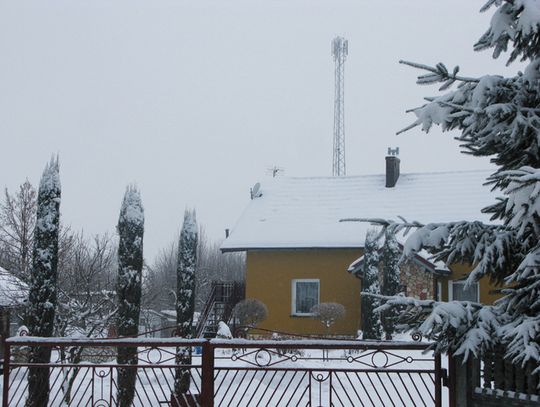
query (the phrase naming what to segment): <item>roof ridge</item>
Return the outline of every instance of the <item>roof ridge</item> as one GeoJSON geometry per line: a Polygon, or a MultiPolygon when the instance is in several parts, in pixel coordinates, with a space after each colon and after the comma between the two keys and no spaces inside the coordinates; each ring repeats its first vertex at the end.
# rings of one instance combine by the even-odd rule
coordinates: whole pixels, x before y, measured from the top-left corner
{"type": "MultiPolygon", "coordinates": [[[[339,177],[333,176],[285,176],[273,178],[273,180],[278,181],[282,179],[291,180],[298,180],[321,179],[342,179],[342,180],[359,178],[372,177],[384,177],[386,173],[372,173],[368,174],[348,175],[339,177]]],[[[455,174],[478,173],[491,173],[495,170],[485,169],[474,169],[472,170],[450,170],[438,171],[416,172],[402,172],[399,176],[422,175],[432,175],[455,174]]]]}

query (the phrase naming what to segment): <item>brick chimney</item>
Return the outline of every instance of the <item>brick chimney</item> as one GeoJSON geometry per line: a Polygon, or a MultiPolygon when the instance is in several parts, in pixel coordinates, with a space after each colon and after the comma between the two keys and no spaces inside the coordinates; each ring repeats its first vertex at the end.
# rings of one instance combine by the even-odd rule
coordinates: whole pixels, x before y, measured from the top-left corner
{"type": "Polygon", "coordinates": [[[388,147],[388,153],[386,157],[385,156],[386,162],[386,187],[391,188],[395,186],[398,180],[400,173],[400,160],[398,156],[399,154],[399,147],[393,149],[388,147]]]}

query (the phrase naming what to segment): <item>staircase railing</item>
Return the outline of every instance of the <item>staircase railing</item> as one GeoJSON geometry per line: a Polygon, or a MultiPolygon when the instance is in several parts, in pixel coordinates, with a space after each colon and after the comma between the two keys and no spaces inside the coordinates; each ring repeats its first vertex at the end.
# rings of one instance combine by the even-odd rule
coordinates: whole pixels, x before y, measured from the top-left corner
{"type": "Polygon", "coordinates": [[[200,315],[197,325],[195,335],[197,337],[203,337],[208,320],[212,312],[217,312],[216,307],[218,304],[223,305],[220,315],[214,315],[216,326],[220,319],[229,324],[232,317],[234,306],[244,298],[244,284],[237,282],[230,282],[226,283],[220,282],[213,282],[211,292],[203,310],[200,315]]]}
{"type": "Polygon", "coordinates": [[[209,296],[201,313],[197,322],[195,337],[198,338],[202,336],[208,317],[213,308],[215,301],[217,290],[217,286],[212,283],[212,287],[209,296]]]}

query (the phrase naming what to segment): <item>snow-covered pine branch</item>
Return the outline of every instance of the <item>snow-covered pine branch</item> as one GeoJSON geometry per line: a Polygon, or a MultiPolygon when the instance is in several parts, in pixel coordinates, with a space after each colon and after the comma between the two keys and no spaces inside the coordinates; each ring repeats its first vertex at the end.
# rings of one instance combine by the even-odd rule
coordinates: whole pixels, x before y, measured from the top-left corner
{"type": "Polygon", "coordinates": [[[471,354],[477,356],[485,352],[493,350],[494,338],[500,330],[500,310],[494,306],[484,306],[478,303],[464,301],[440,302],[432,300],[420,300],[399,295],[401,296],[377,296],[385,303],[376,309],[380,312],[384,312],[396,307],[404,309],[400,316],[398,329],[407,331],[414,327],[414,331],[418,332],[424,337],[432,341],[430,348],[438,352],[445,352],[452,349],[456,355],[464,355],[465,359],[471,354]]]}
{"type": "Polygon", "coordinates": [[[437,342],[433,345],[438,351],[464,355],[485,353],[501,343],[506,349],[506,356],[515,362],[540,364],[540,146],[540,4],[537,0],[488,0],[481,11],[494,10],[489,28],[475,45],[476,50],[492,48],[495,59],[509,49],[509,63],[519,58],[527,64],[524,71],[510,77],[486,75],[477,78],[457,77],[457,69],[450,73],[442,63],[434,67],[417,64],[407,64],[428,72],[419,76],[419,84],[442,83],[443,95],[426,98],[427,103],[410,111],[416,115],[416,120],[404,130],[419,126],[427,133],[436,124],[444,131],[455,130],[460,132],[457,138],[464,153],[481,157],[489,157],[498,168],[486,182],[502,195],[490,206],[478,210],[491,215],[492,224],[460,221],[422,225],[414,222],[375,221],[384,229],[403,234],[409,230],[414,229],[405,242],[405,255],[423,249],[428,250],[436,260],[444,260],[448,266],[462,261],[471,264],[473,269],[468,278],[468,284],[485,276],[497,282],[504,282],[503,297],[492,305],[455,302],[418,301],[401,297],[388,298],[383,308],[393,306],[406,307],[407,311],[402,316],[406,329],[419,331],[425,336],[437,342]],[[447,91],[455,82],[460,82],[453,90],[447,91]]]}

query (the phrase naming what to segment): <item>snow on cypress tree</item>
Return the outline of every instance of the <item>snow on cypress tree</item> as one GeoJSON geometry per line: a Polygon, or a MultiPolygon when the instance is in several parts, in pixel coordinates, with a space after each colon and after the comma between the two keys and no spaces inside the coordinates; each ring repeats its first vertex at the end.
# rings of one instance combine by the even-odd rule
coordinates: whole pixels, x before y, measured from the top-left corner
{"type": "Polygon", "coordinates": [[[363,339],[374,339],[379,340],[382,335],[382,329],[380,321],[380,314],[374,310],[380,305],[379,299],[373,296],[381,294],[380,290],[379,275],[379,267],[380,257],[378,251],[378,240],[376,231],[371,230],[367,232],[365,240],[362,283],[361,307],[363,339]]]}
{"type": "MultiPolygon", "coordinates": [[[[177,324],[177,336],[184,338],[191,338],[194,309],[195,271],[196,273],[197,257],[198,233],[195,211],[185,210],[183,225],[180,234],[178,249],[177,276],[177,298],[176,302],[177,324]]],[[[176,369],[175,384],[175,393],[179,398],[183,394],[189,392],[190,380],[190,368],[185,369],[179,368],[176,369]]],[[[185,365],[191,365],[191,348],[187,347],[181,347],[177,349],[177,355],[176,360],[178,364],[185,365]]]]}
{"type": "Polygon", "coordinates": [[[509,63],[519,58],[526,63],[525,70],[512,77],[489,75],[475,78],[458,75],[458,66],[451,72],[441,63],[434,67],[417,64],[405,63],[428,72],[417,79],[419,84],[443,83],[440,90],[446,91],[456,82],[458,87],[440,96],[429,98],[427,104],[413,110],[417,120],[405,130],[419,125],[426,133],[434,123],[446,130],[457,130],[462,133],[457,138],[467,154],[489,157],[498,168],[487,181],[504,196],[482,211],[492,215],[493,224],[478,222],[456,222],[421,225],[415,222],[387,223],[390,230],[397,232],[412,228],[417,229],[405,242],[405,255],[424,248],[432,252],[437,260],[443,260],[449,265],[458,262],[465,262],[476,265],[468,277],[467,284],[474,283],[484,276],[505,285],[503,298],[492,305],[463,302],[444,303],[392,297],[383,308],[393,305],[404,305],[409,307],[402,317],[411,329],[417,329],[427,338],[433,340],[433,347],[438,351],[467,356],[487,353],[500,343],[507,349],[506,356],[514,362],[540,370],[540,180],[540,154],[539,145],[540,111],[540,16],[538,0],[489,0],[481,10],[495,9],[489,28],[475,46],[476,50],[494,48],[494,59],[510,48],[509,63]]]}
{"type": "MultiPolygon", "coordinates": [[[[29,323],[29,331],[32,336],[50,337],[53,332],[56,306],[57,302],[57,281],[58,247],[60,220],[60,204],[61,190],[59,174],[59,163],[58,158],[53,158],[45,168],[40,183],[37,201],[37,214],[34,240],[28,311],[29,323]]],[[[28,397],[26,407],[47,406],[49,397],[49,368],[41,368],[29,367],[28,372],[28,397]]],[[[51,347],[33,347],[29,359],[30,363],[46,363],[50,361],[51,347]]]]}
{"type": "MultiPolygon", "coordinates": [[[[141,297],[141,286],[143,258],[144,213],[139,191],[133,186],[129,186],[125,193],[122,204],[117,228],[119,236],[117,289],[118,303],[117,330],[119,336],[133,336],[138,334],[141,297]]],[[[123,407],[132,406],[134,395],[137,372],[136,368],[123,369],[118,370],[118,385],[117,396],[118,406],[123,407]]],[[[134,365],[138,364],[137,347],[118,347],[117,363],[134,365]]]]}
{"type": "MultiPolygon", "coordinates": [[[[399,293],[401,284],[400,279],[400,272],[399,265],[401,254],[395,235],[387,231],[385,234],[385,239],[382,251],[382,265],[383,269],[382,288],[382,294],[386,296],[393,296],[399,293]]],[[[392,339],[396,319],[398,315],[397,309],[388,309],[381,313],[381,320],[385,334],[385,338],[388,340],[392,339]]]]}

